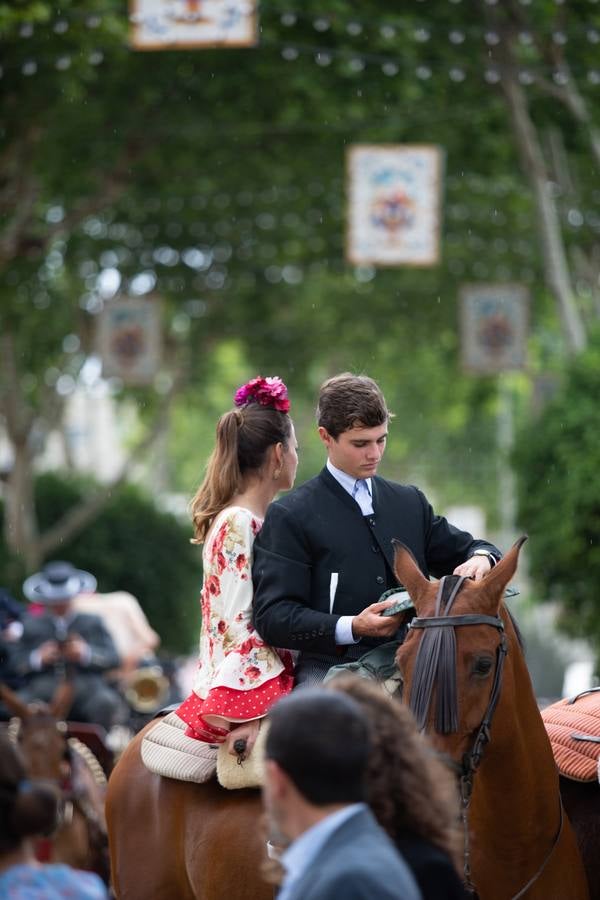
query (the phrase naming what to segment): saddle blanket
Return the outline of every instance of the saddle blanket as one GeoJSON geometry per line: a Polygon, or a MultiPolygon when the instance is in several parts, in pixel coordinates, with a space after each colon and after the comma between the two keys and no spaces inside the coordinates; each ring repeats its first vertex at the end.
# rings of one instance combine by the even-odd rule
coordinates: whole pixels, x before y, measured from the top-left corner
{"type": "Polygon", "coordinates": [[[557,765],[562,775],[573,780],[584,782],[600,780],[600,687],[569,699],[565,699],[553,704],[542,711],[542,717],[550,740],[557,765]]]}

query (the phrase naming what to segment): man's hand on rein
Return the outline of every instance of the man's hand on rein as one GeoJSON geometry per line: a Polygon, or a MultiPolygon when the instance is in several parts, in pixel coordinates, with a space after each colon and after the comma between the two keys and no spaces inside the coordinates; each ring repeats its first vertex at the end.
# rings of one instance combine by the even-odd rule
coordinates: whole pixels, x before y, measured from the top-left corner
{"type": "Polygon", "coordinates": [[[397,602],[392,598],[377,602],[367,607],[358,615],[352,619],[352,631],[355,638],[366,636],[373,637],[393,637],[404,620],[405,613],[403,612],[385,617],[380,613],[397,602]]]}
{"type": "Polygon", "coordinates": [[[489,559],[485,556],[474,556],[455,568],[453,574],[469,578],[471,578],[476,581],[480,581],[488,573],[492,567],[489,559]]]}

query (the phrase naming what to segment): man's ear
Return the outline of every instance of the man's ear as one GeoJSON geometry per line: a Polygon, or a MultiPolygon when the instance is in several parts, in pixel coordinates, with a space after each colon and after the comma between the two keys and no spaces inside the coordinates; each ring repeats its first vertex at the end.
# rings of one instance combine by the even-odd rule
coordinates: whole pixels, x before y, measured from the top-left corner
{"type": "Polygon", "coordinates": [[[275,760],[267,758],[264,763],[265,769],[265,782],[268,783],[271,796],[278,798],[285,794],[288,780],[289,781],[288,777],[275,760]]]}
{"type": "Polygon", "coordinates": [[[323,426],[318,426],[318,432],[319,436],[324,445],[329,449],[330,446],[334,439],[329,433],[323,426]]]}

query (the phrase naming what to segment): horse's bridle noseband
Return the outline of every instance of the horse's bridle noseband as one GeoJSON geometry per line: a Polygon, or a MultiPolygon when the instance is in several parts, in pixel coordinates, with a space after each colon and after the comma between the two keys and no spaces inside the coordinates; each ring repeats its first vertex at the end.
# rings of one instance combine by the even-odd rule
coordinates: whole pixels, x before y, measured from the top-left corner
{"type": "MultiPolygon", "coordinates": [[[[458,709],[455,678],[456,668],[456,647],[454,630],[445,633],[445,629],[473,625],[486,625],[496,628],[501,635],[496,654],[496,667],[488,705],[470,751],[464,754],[461,764],[452,763],[458,771],[461,802],[461,816],[464,834],[464,856],[463,867],[465,887],[476,900],[478,895],[471,877],[470,841],[468,823],[468,811],[472,796],[474,775],[479,767],[485,747],[489,743],[491,722],[500,696],[504,663],[508,652],[504,623],[500,616],[477,614],[449,615],[454,600],[467,579],[463,577],[456,578],[445,606],[441,606],[447,587],[446,576],[440,580],[436,600],[435,615],[431,617],[414,617],[409,624],[409,629],[425,629],[424,637],[419,647],[413,677],[413,686],[418,683],[420,675],[425,675],[426,690],[415,697],[414,705],[411,691],[410,705],[416,717],[419,727],[424,730],[428,719],[433,687],[437,678],[439,692],[444,680],[449,682],[451,665],[454,678],[453,687],[446,684],[446,710],[438,697],[437,724],[443,725],[438,729],[442,733],[450,733],[458,730],[458,709]],[[425,635],[430,636],[434,639],[426,641],[425,635]],[[449,639],[441,637],[446,633],[449,639]]],[[[560,839],[564,817],[561,799],[559,828],[549,852],[537,872],[510,900],[518,900],[523,896],[542,873],[560,839]]]]}

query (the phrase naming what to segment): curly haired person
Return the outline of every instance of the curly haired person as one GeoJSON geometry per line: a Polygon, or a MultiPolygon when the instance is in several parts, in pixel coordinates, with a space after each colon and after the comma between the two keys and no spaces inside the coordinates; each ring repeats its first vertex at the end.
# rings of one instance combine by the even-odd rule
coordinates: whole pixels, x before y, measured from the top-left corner
{"type": "Polygon", "coordinates": [[[425,736],[419,733],[410,710],[400,702],[391,698],[375,683],[355,675],[339,675],[327,683],[327,689],[348,695],[359,704],[371,728],[372,744],[366,776],[368,803],[377,820],[392,840],[413,873],[424,900],[467,900],[459,873],[462,868],[462,834],[459,828],[459,800],[454,775],[434,753],[425,736]]]}

